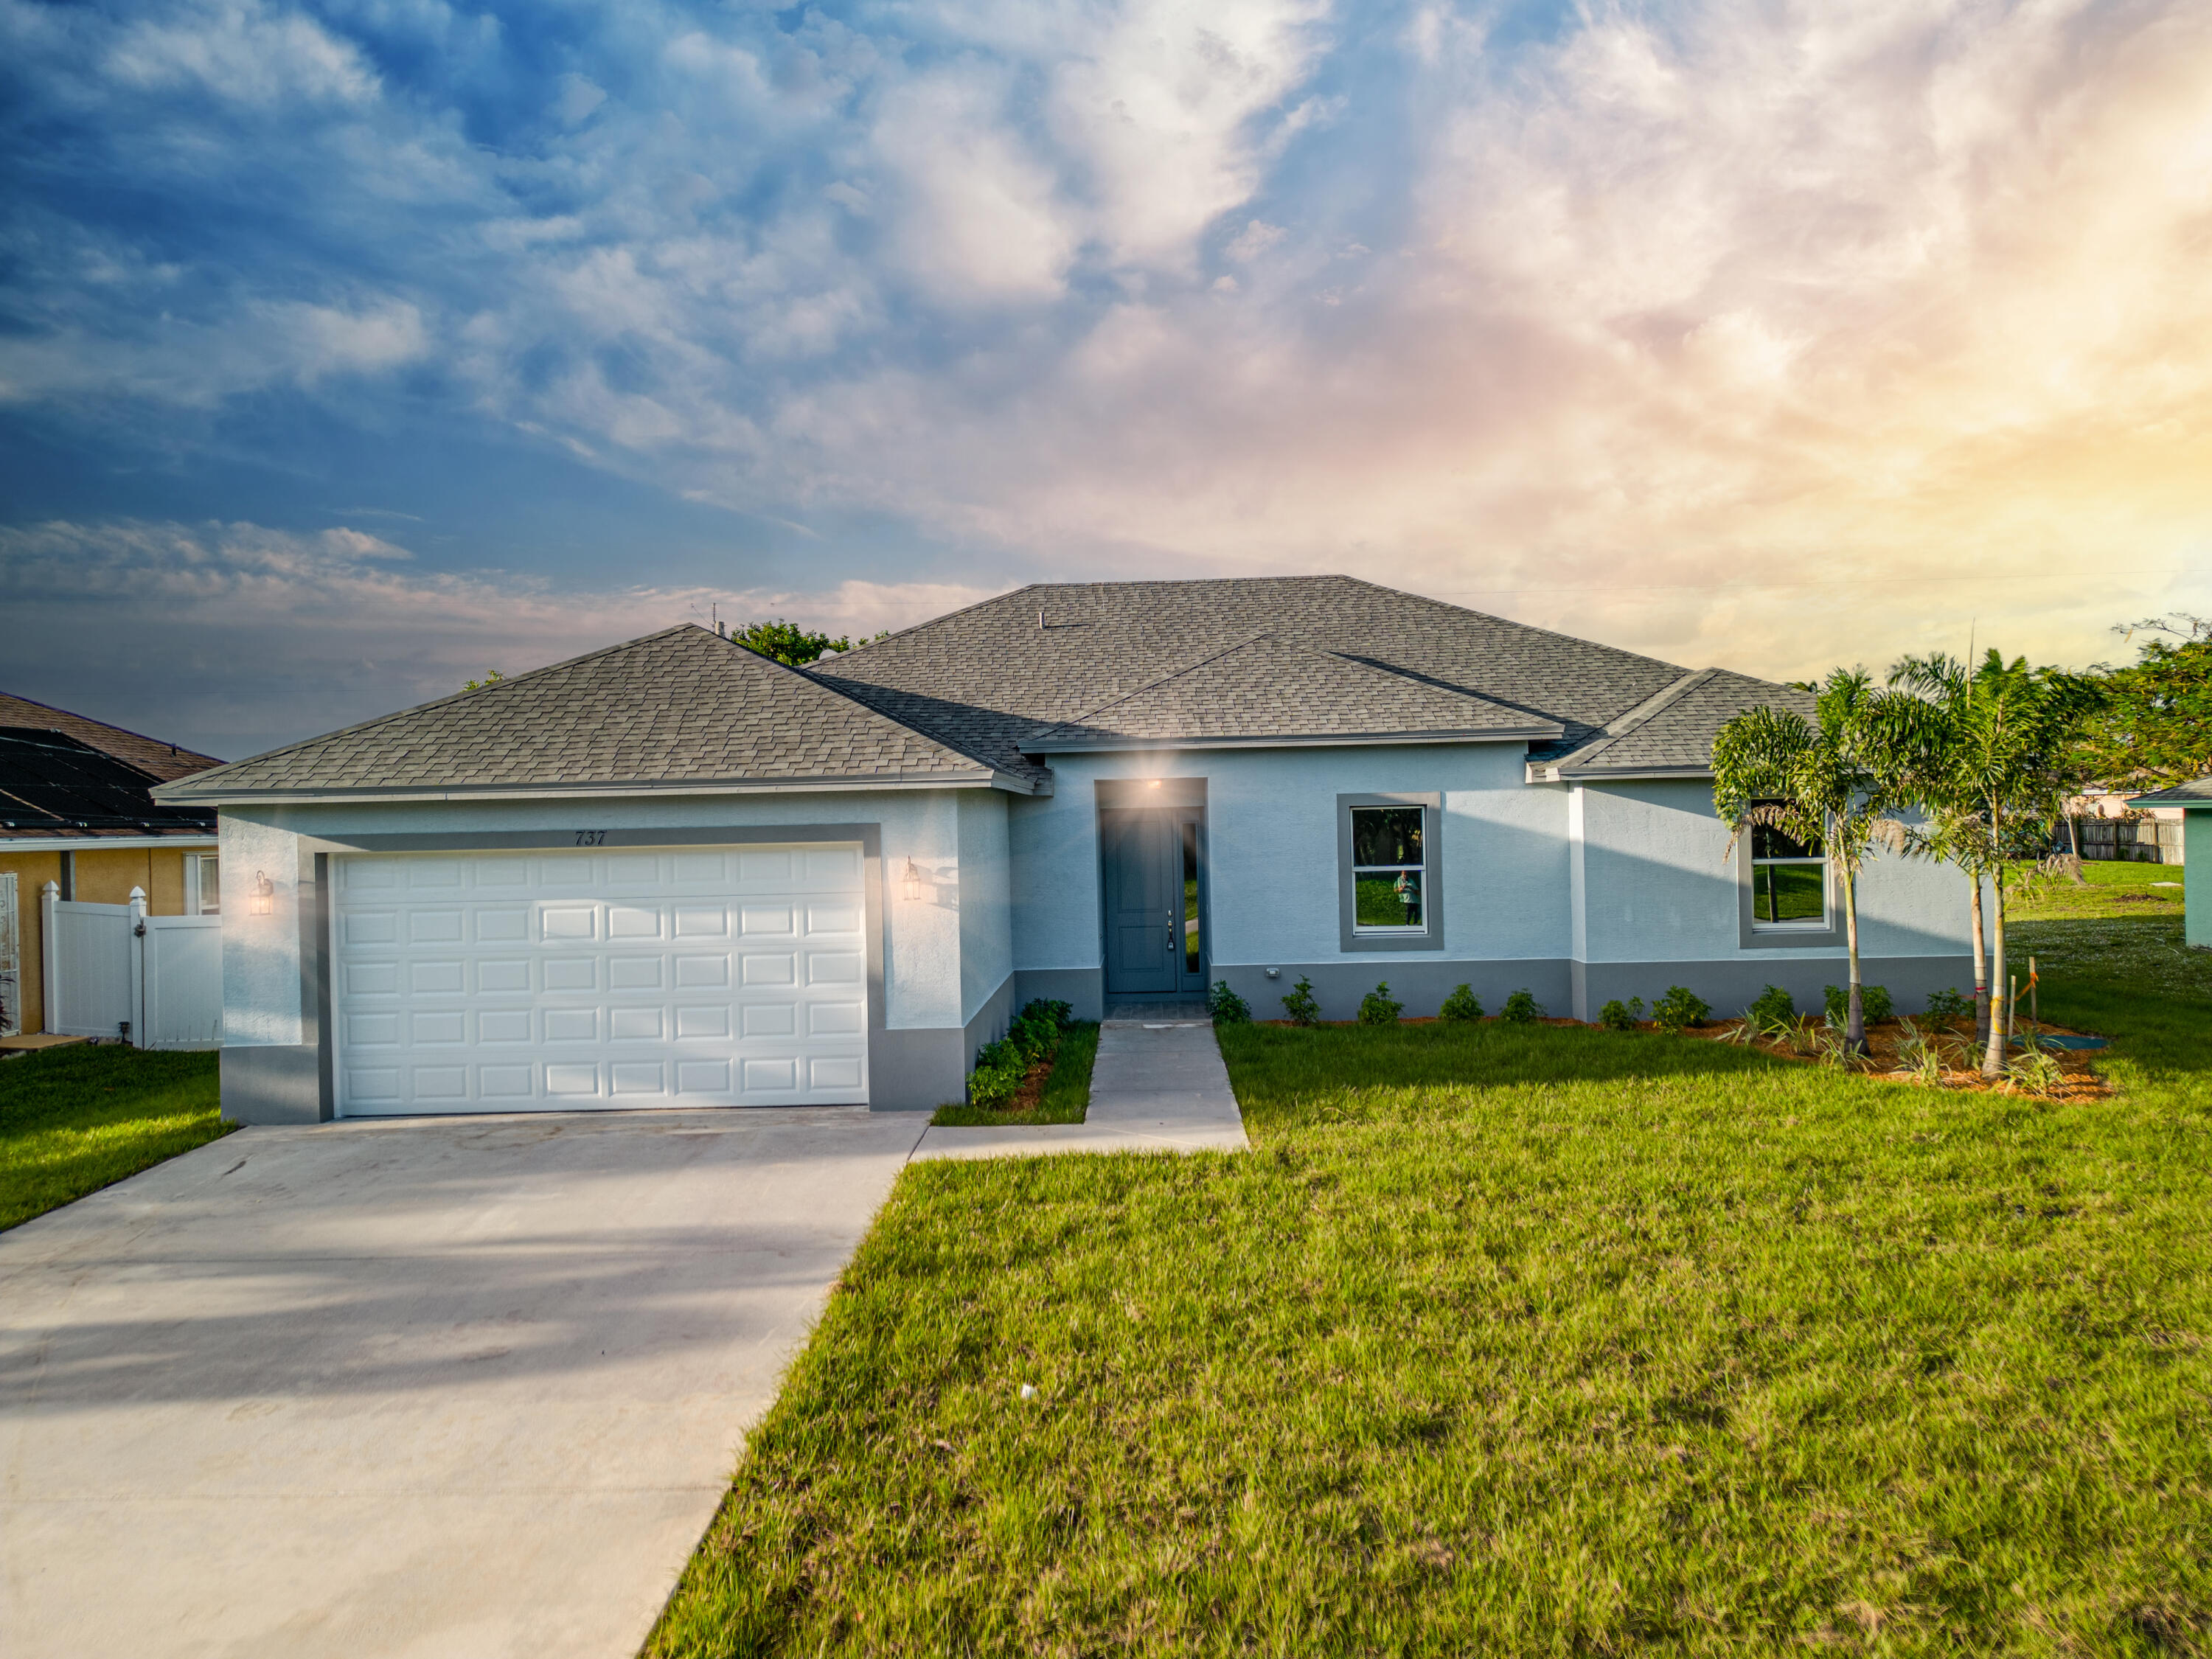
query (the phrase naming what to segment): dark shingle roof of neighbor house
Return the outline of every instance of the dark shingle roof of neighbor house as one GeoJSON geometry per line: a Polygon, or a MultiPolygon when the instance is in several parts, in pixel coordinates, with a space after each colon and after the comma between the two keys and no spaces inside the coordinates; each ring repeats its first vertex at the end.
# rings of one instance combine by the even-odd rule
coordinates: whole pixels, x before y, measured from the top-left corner
{"type": "Polygon", "coordinates": [[[199,772],[222,763],[217,759],[114,726],[10,694],[0,693],[0,726],[58,731],[93,749],[118,758],[158,780],[166,781],[199,772]]]}
{"type": "Polygon", "coordinates": [[[1593,773],[1704,767],[1717,726],[1741,708],[1795,698],[1788,688],[1714,671],[1696,673],[1674,665],[1339,575],[1030,586],[817,664],[811,672],[890,714],[1010,768],[1021,757],[1060,748],[1219,737],[1221,712],[1195,694],[1206,664],[1233,647],[1248,647],[1221,670],[1271,735],[1326,738],[1352,732],[1556,728],[1531,754],[1538,763],[1588,749],[1593,773]],[[1618,749],[1601,745],[1607,727],[1650,703],[1650,732],[1614,731],[1618,749]],[[1313,708],[1316,659],[1334,665],[1325,708],[1313,708]],[[1384,690],[1405,698],[1394,716],[1382,704],[1384,690]]]}
{"type": "Polygon", "coordinates": [[[668,787],[882,781],[1051,787],[1042,757],[1062,750],[1206,742],[1336,742],[1387,737],[1526,738],[1535,775],[1615,775],[1703,769],[1719,724],[1754,702],[1796,704],[1803,694],[1720,670],[1697,671],[1340,576],[1035,586],[1019,589],[795,672],[688,624],[207,772],[160,791],[177,804],[260,795],[668,787]]]}
{"type": "Polygon", "coordinates": [[[58,839],[88,842],[161,836],[204,840],[215,828],[212,812],[173,808],[151,799],[151,786],[220,765],[214,757],[20,696],[0,692],[0,842],[58,839]]]}
{"type": "Polygon", "coordinates": [[[161,790],[166,800],[331,793],[667,787],[858,780],[956,782],[988,780],[992,769],[978,758],[874,712],[834,690],[695,625],[686,624],[220,768],[161,790]]]}

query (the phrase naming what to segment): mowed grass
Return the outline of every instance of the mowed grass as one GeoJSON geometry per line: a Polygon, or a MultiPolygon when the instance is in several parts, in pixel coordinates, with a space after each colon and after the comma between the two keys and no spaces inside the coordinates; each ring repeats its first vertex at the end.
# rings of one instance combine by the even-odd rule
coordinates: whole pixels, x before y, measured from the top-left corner
{"type": "Polygon", "coordinates": [[[2184,866],[2118,860],[2084,860],[2081,884],[2065,878],[2039,880],[2008,904],[2010,916],[2021,921],[2152,919],[2180,919],[2184,907],[2184,866]]]}
{"type": "Polygon", "coordinates": [[[1703,1042],[1550,1028],[1236,1029],[1222,1035],[1256,1151],[1245,1156],[1072,1158],[911,1168],[837,1289],[648,1646],[650,1653],[1451,1654],[1800,1651],[2154,1654],[2212,1648],[2212,1143],[2208,1045],[2185,1041],[2190,1002],[2137,996],[2156,1028],[2113,1054],[2120,1097],[2081,1107],[1844,1077],[1703,1042]]]}
{"type": "Polygon", "coordinates": [[[112,1045],[55,1048],[0,1063],[0,1230],[4,1230],[218,1137],[229,1130],[219,1119],[218,1055],[212,1052],[147,1052],[112,1045]]]}
{"type": "Polygon", "coordinates": [[[1005,1110],[959,1103],[940,1106],[931,1119],[932,1126],[975,1127],[1080,1123],[1085,1120],[1100,1028],[1097,1023],[1078,1022],[1065,1029],[1042,1088],[1032,1106],[1018,1101],[1005,1110]]]}

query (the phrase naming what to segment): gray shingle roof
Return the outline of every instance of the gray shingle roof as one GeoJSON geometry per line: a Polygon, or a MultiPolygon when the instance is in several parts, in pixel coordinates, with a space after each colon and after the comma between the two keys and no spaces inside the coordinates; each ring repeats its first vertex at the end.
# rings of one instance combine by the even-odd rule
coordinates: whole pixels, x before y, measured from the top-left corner
{"type": "MultiPolygon", "coordinates": [[[[990,599],[815,665],[814,673],[893,714],[1005,765],[1050,728],[1090,714],[1261,633],[1374,664],[1512,709],[1532,723],[1557,722],[1571,745],[1683,675],[1680,666],[1339,575],[1301,577],[1034,586],[990,599]]],[[[1283,698],[1301,695],[1295,679],[1276,689],[1283,698]]]]}
{"type": "Polygon", "coordinates": [[[958,749],[870,710],[836,690],[688,623],[163,786],[160,798],[179,802],[268,793],[672,785],[860,780],[949,782],[988,779],[991,769],[958,749]]]}
{"type": "Polygon", "coordinates": [[[2153,793],[2133,797],[2126,803],[2131,807],[2212,805],[2212,776],[2186,781],[2153,793]]]}
{"type": "Polygon", "coordinates": [[[1150,742],[1202,740],[1258,741],[1324,738],[1468,734],[1555,736],[1559,727],[1463,691],[1444,689],[1386,668],[1269,633],[1228,647],[1129,695],[1027,740],[1040,753],[1150,742]]]}
{"type": "Polygon", "coordinates": [[[1759,705],[1794,709],[1810,719],[1816,702],[1811,693],[1713,667],[1686,675],[1607,725],[1604,731],[1571,750],[1531,757],[1533,761],[1555,775],[1655,771],[1701,771],[1710,768],[1713,739],[1720,726],[1736,714],[1759,705]]]}

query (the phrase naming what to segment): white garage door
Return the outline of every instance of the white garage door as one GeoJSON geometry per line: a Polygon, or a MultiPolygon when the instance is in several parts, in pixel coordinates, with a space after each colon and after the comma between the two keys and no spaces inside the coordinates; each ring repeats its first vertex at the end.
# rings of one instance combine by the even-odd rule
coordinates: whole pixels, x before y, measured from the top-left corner
{"type": "Polygon", "coordinates": [[[857,843],[708,849],[346,856],[335,861],[337,1109],[343,1115],[668,1106],[864,1103],[867,1098],[864,863],[857,843]]]}

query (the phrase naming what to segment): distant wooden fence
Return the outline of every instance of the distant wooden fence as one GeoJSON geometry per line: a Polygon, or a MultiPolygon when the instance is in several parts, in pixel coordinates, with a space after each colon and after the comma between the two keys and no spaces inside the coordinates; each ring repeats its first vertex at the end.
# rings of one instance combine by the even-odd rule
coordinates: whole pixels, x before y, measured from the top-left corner
{"type": "Polygon", "coordinates": [[[2146,819],[2132,822],[2089,817],[2072,820],[2073,828],[2079,837],[2081,856],[2086,860],[2123,860],[2179,865],[2184,862],[2182,823],[2178,821],[2146,819]]]}

